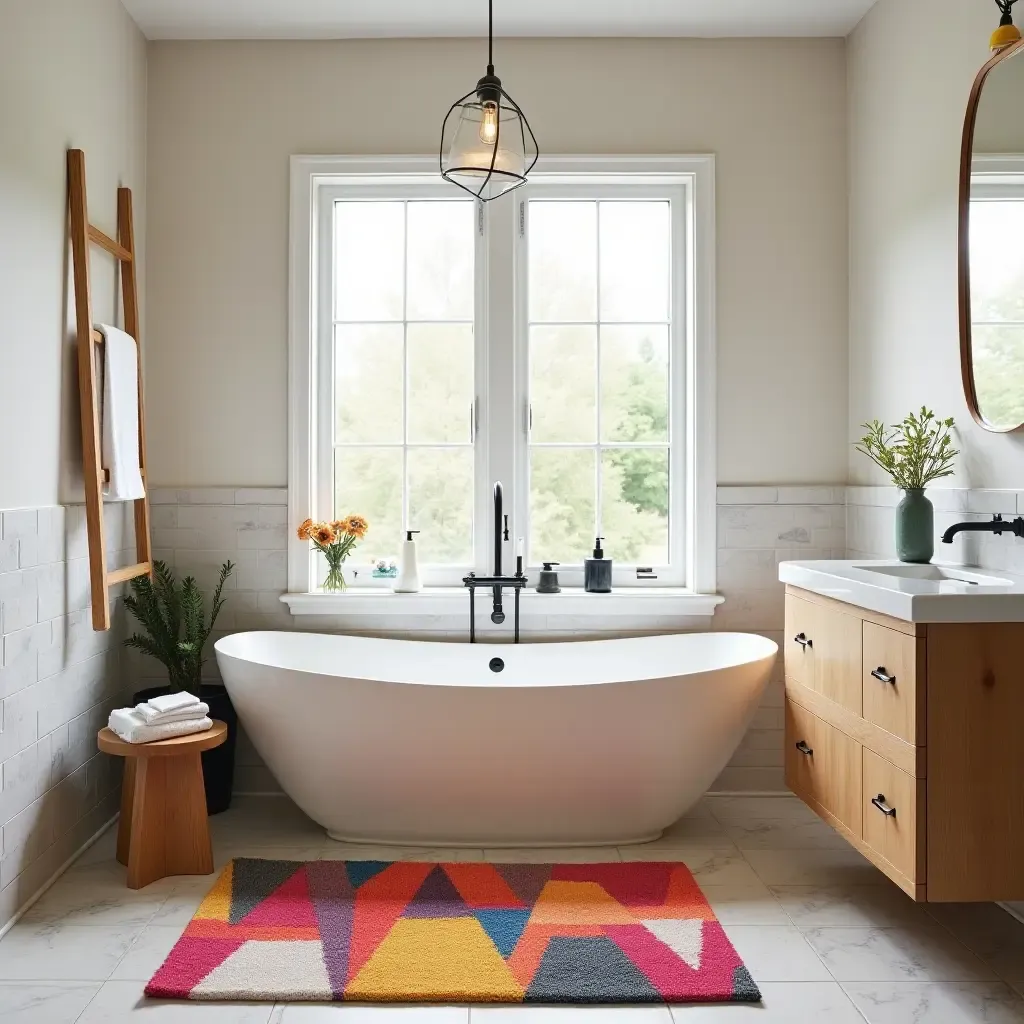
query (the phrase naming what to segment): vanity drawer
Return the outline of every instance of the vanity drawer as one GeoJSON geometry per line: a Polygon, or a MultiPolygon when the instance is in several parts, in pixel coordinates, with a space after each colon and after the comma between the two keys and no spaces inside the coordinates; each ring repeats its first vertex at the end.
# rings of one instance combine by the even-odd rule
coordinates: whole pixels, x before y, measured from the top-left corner
{"type": "Polygon", "coordinates": [[[862,754],[859,744],[820,719],[791,699],[786,700],[786,747],[785,768],[786,782],[790,789],[804,800],[830,813],[857,837],[861,834],[862,754]]]}
{"type": "Polygon", "coordinates": [[[919,822],[924,822],[923,781],[915,779],[865,747],[863,753],[863,842],[913,884],[924,883],[924,841],[919,832],[919,822]]]}
{"type": "Polygon", "coordinates": [[[785,672],[789,677],[858,715],[862,714],[862,623],[859,616],[845,613],[834,606],[814,603],[786,594],[785,672]]]}
{"type": "Polygon", "coordinates": [[[863,624],[863,718],[911,744],[918,744],[918,674],[922,666],[918,665],[918,643],[917,638],[865,620],[863,624]]]}
{"type": "Polygon", "coordinates": [[[816,605],[788,594],[785,601],[785,622],[784,667],[786,676],[813,689],[814,663],[815,648],[813,639],[817,633],[815,614],[818,609],[816,605]]]}

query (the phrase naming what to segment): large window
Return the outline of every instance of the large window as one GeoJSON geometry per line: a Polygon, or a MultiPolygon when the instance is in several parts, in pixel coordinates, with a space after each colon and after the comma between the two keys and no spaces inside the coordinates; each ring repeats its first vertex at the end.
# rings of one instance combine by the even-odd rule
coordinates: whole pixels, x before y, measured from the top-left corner
{"type": "MultiPolygon", "coordinates": [[[[292,213],[312,199],[308,230],[293,230],[292,415],[292,517],[330,518],[358,511],[371,521],[371,532],[358,551],[359,584],[370,583],[369,560],[398,556],[405,530],[418,530],[422,573],[428,586],[456,585],[467,571],[491,572],[493,559],[492,484],[503,482],[510,533],[504,568],[513,564],[516,539],[525,539],[528,567],[556,560],[568,585],[578,582],[597,535],[615,562],[615,586],[713,588],[713,455],[712,266],[712,197],[709,161],[581,161],[532,176],[529,186],[486,206],[461,198],[417,161],[334,161],[335,170],[298,179],[292,213]]],[[[301,546],[292,547],[290,589],[312,589],[319,572],[301,546]]]]}

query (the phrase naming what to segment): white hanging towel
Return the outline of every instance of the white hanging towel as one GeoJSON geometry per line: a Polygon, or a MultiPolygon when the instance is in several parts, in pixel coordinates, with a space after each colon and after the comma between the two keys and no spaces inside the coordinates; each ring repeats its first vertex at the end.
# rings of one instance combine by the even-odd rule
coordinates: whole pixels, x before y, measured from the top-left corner
{"type": "Polygon", "coordinates": [[[144,497],[145,489],[140,469],[138,386],[138,351],[136,342],[131,336],[115,327],[101,324],[97,328],[103,335],[104,379],[102,417],[102,463],[109,473],[109,482],[104,491],[104,496],[111,501],[135,500],[144,497]]]}

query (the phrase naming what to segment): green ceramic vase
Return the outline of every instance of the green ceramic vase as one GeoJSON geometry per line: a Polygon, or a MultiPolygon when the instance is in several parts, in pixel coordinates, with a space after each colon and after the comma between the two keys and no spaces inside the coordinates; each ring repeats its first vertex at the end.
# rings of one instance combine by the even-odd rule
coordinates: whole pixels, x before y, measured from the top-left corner
{"type": "Polygon", "coordinates": [[[896,508],[895,529],[895,538],[897,554],[901,562],[926,564],[930,562],[934,553],[934,518],[932,502],[926,497],[924,489],[907,489],[896,508]]]}

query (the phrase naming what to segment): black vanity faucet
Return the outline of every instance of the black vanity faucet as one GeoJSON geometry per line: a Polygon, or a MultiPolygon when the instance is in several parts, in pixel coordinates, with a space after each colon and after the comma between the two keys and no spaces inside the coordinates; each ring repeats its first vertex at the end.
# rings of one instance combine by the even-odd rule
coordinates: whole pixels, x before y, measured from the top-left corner
{"type": "Polygon", "coordinates": [[[1010,522],[1004,521],[1001,515],[996,514],[990,522],[961,522],[952,526],[945,531],[942,537],[942,543],[951,544],[956,535],[963,532],[986,532],[1000,535],[1005,532],[1009,532],[1019,538],[1024,538],[1024,517],[1018,517],[1010,522]]]}

